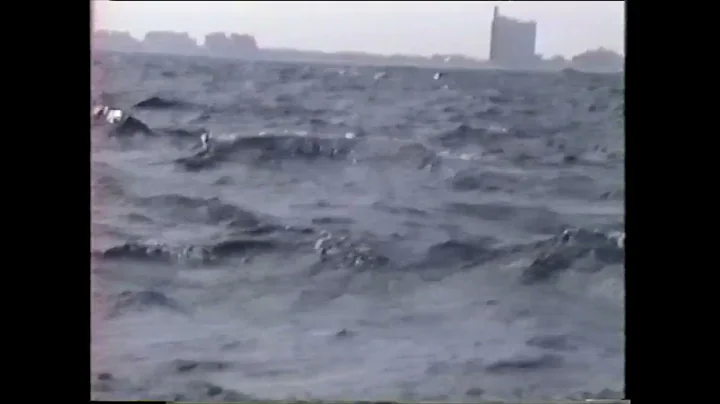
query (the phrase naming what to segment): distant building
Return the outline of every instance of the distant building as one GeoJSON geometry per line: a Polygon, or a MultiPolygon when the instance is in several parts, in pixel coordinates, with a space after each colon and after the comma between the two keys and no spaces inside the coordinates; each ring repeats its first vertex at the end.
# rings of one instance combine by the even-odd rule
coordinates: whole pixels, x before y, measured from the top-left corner
{"type": "Polygon", "coordinates": [[[492,63],[499,66],[508,67],[529,67],[537,63],[538,59],[535,53],[537,26],[536,21],[529,21],[525,22],[499,15],[499,10],[495,5],[491,29],[490,54],[489,58],[492,63]]]}
{"type": "Polygon", "coordinates": [[[553,70],[558,71],[569,67],[569,61],[561,55],[555,55],[547,59],[539,55],[541,65],[539,67],[540,69],[547,70],[553,70]]]}
{"type": "Polygon", "coordinates": [[[624,70],[625,58],[617,53],[601,47],[601,48],[594,50],[589,50],[578,55],[572,58],[572,67],[581,70],[616,72],[624,70]]]}
{"type": "Polygon", "coordinates": [[[233,33],[229,35],[217,32],[206,35],[203,46],[210,55],[226,57],[244,57],[251,56],[258,52],[259,48],[255,39],[252,35],[240,35],[233,33]]]}
{"type": "Polygon", "coordinates": [[[100,49],[124,52],[136,52],[141,50],[141,42],[131,36],[129,32],[122,32],[102,30],[97,31],[93,32],[92,39],[92,45],[94,49],[100,49]]]}
{"type": "Polygon", "coordinates": [[[146,34],[142,42],[143,50],[147,52],[174,54],[181,54],[190,55],[199,53],[200,49],[196,41],[185,32],[159,31],[151,31],[146,34]]]}

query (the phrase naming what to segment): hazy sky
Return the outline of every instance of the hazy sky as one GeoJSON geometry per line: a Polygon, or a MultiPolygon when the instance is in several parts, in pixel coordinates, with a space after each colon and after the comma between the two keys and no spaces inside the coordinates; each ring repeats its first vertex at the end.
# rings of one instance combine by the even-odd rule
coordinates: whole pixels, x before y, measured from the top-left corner
{"type": "Polygon", "coordinates": [[[201,43],[204,35],[216,31],[254,34],[260,47],[290,47],[300,49],[330,51],[348,50],[387,54],[398,53],[427,55],[460,53],[479,58],[488,58],[490,24],[494,4],[500,4],[501,14],[525,20],[534,18],[538,23],[537,52],[547,56],[555,55],[572,56],[587,49],[603,46],[624,54],[624,28],[625,14],[623,1],[519,1],[507,2],[461,1],[226,1],[219,2],[167,1],[133,1],[111,2],[104,0],[94,0],[94,28],[129,31],[135,37],[142,38],[147,31],[156,30],[187,31],[201,43]]]}

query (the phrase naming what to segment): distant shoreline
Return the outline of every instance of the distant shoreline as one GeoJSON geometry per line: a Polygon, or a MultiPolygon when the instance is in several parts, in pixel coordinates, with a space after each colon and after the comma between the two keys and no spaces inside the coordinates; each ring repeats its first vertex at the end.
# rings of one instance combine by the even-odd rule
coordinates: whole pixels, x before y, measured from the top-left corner
{"type": "Polygon", "coordinates": [[[207,57],[230,60],[252,60],[339,65],[391,66],[407,66],[437,69],[469,69],[476,70],[491,69],[511,71],[562,71],[566,69],[596,73],[619,73],[624,71],[625,60],[624,56],[602,47],[592,50],[588,50],[569,59],[561,56],[545,58],[537,53],[531,56],[504,58],[499,57],[488,60],[477,59],[463,54],[434,54],[430,56],[411,54],[378,54],[359,51],[342,51],[328,52],[316,50],[303,50],[291,48],[265,48],[260,46],[254,36],[249,34],[214,32],[206,35],[201,45],[186,32],[162,31],[151,31],[146,33],[143,39],[137,39],[127,31],[98,30],[91,33],[91,48],[113,52],[158,54],[207,57]]]}
{"type": "Polygon", "coordinates": [[[384,57],[344,58],[340,55],[325,52],[320,58],[314,52],[292,51],[269,49],[260,49],[252,54],[244,57],[237,57],[204,53],[184,53],[153,51],[133,51],[113,49],[97,49],[92,53],[125,54],[135,54],[178,57],[195,57],[231,61],[254,61],[284,63],[303,63],[319,65],[340,66],[405,67],[442,70],[497,70],[519,72],[558,72],[569,70],[598,74],[617,74],[624,73],[624,70],[595,69],[577,68],[570,65],[562,66],[544,66],[521,68],[506,67],[493,65],[488,61],[477,61],[447,62],[429,59],[423,60],[399,60],[390,56],[384,57]]]}

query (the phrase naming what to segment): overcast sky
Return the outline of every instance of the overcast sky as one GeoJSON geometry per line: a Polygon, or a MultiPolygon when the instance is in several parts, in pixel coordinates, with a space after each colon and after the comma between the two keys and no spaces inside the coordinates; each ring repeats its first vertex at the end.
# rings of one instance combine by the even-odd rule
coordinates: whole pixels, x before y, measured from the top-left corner
{"type": "Polygon", "coordinates": [[[260,47],[281,47],[328,51],[362,51],[386,54],[399,53],[424,55],[459,53],[482,59],[488,58],[490,25],[494,4],[500,4],[501,14],[525,20],[532,19],[538,21],[537,52],[547,56],[558,55],[569,56],[602,46],[624,54],[624,1],[520,1],[514,2],[454,1],[228,1],[137,1],[112,2],[105,0],[94,0],[93,28],[128,31],[140,40],[147,31],[158,30],[186,31],[201,43],[204,35],[216,31],[254,34],[260,47]]]}

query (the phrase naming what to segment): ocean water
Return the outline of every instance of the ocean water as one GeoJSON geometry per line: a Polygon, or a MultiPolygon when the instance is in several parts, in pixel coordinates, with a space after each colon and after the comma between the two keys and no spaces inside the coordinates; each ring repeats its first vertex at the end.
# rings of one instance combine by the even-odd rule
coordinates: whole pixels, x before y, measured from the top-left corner
{"type": "Polygon", "coordinates": [[[230,61],[150,55],[94,54],[92,100],[123,110],[132,117],[117,124],[92,122],[92,292],[91,395],[97,399],[149,399],[227,401],[249,399],[443,400],[456,401],[623,397],[624,371],[624,78],[619,75],[446,70],[438,80],[433,70],[391,67],[332,66],[230,61]],[[199,150],[199,135],[207,131],[213,134],[211,151],[199,150]]]}

